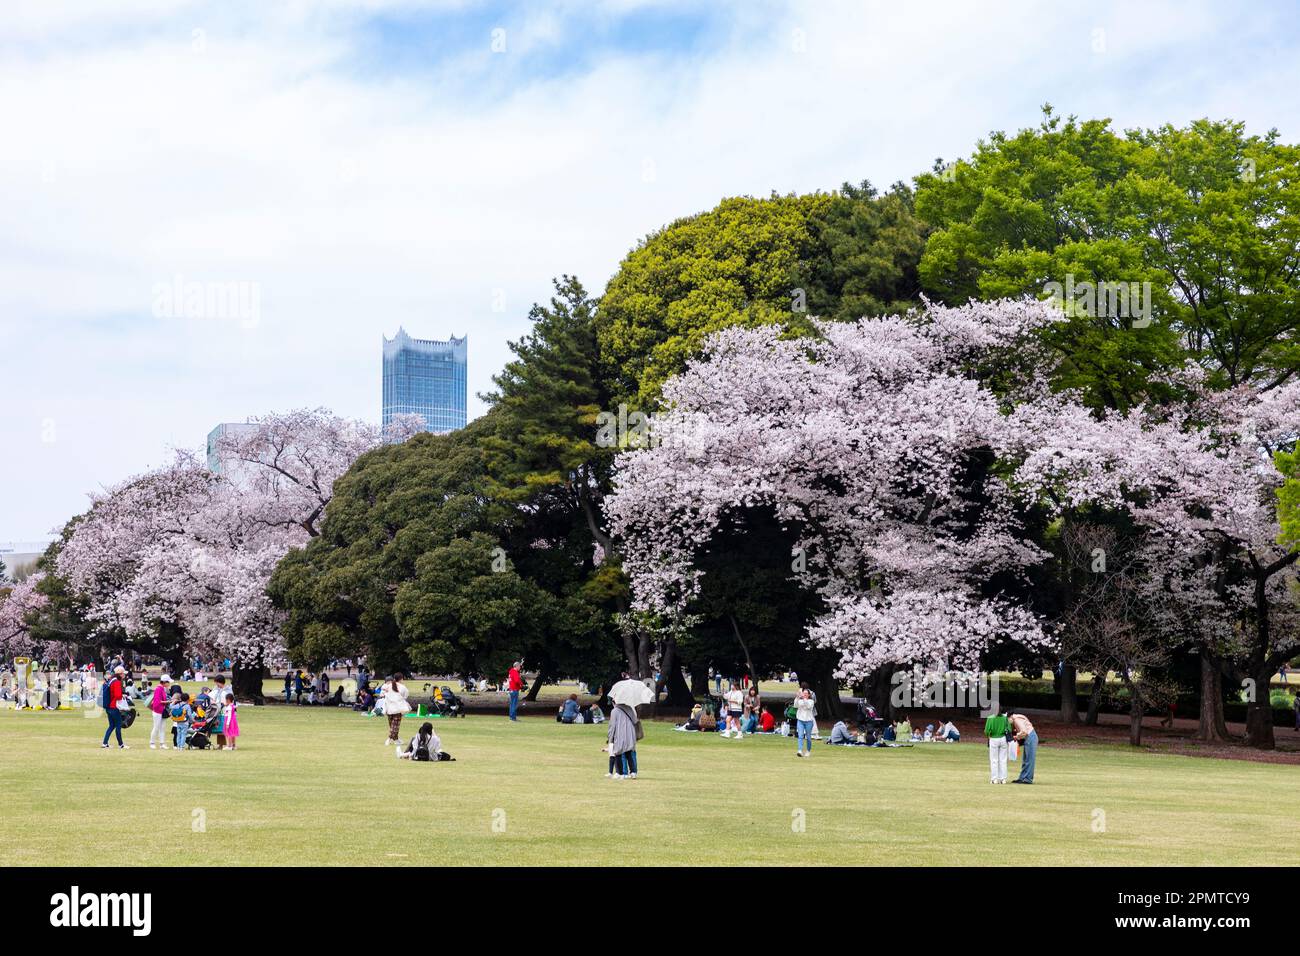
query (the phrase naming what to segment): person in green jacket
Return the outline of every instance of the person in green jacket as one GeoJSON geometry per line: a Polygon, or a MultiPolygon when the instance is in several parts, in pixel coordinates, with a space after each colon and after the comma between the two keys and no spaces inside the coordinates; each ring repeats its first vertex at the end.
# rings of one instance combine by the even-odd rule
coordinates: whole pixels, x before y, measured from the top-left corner
{"type": "Polygon", "coordinates": [[[984,735],[988,738],[991,779],[992,784],[1007,784],[1008,743],[1007,738],[1009,723],[1007,714],[995,712],[986,719],[984,735]]]}

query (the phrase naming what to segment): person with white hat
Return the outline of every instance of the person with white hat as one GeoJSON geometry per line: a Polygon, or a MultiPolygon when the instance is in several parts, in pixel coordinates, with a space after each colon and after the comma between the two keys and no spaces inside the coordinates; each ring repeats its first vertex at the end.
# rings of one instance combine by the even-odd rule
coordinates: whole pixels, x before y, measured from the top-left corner
{"type": "Polygon", "coordinates": [[[164,672],[154,689],[150,704],[150,709],[152,713],[152,725],[150,737],[150,749],[155,749],[159,746],[163,749],[168,749],[165,721],[171,679],[169,675],[164,672]]]}

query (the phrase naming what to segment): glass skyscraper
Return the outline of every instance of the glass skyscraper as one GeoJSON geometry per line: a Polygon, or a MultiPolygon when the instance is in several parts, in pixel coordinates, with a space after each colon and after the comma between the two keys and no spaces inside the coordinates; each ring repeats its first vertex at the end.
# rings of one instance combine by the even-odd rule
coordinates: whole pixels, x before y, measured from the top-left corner
{"type": "Polygon", "coordinates": [[[393,339],[383,338],[383,386],[382,421],[386,428],[394,415],[417,413],[423,417],[427,431],[448,432],[465,426],[467,418],[467,337],[451,337],[448,341],[413,339],[401,327],[393,339]]]}

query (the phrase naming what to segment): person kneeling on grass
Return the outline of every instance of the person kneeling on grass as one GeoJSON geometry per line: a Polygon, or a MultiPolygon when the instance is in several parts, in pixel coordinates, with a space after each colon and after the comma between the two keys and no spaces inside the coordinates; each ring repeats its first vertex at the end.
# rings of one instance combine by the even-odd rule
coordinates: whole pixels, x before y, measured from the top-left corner
{"type": "Polygon", "coordinates": [[[934,740],[948,742],[960,742],[960,733],[950,720],[939,725],[934,740]]]}
{"type": "Polygon", "coordinates": [[[557,714],[557,721],[566,724],[573,724],[577,719],[581,709],[578,700],[577,694],[572,694],[564,702],[557,714]]]}

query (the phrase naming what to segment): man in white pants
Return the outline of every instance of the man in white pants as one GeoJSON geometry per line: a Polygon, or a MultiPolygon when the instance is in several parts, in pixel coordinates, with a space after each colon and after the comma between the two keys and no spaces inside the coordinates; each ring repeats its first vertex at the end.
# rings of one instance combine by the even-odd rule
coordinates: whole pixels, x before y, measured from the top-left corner
{"type": "Polygon", "coordinates": [[[164,673],[154,688],[150,703],[150,708],[152,715],[152,725],[150,737],[150,749],[160,748],[168,750],[167,737],[167,730],[164,726],[168,707],[170,686],[170,676],[164,673]]]}
{"type": "Polygon", "coordinates": [[[1008,744],[1007,737],[1009,722],[1005,714],[995,712],[986,719],[985,732],[989,742],[989,752],[991,784],[1006,784],[1007,778],[1008,744]]]}

